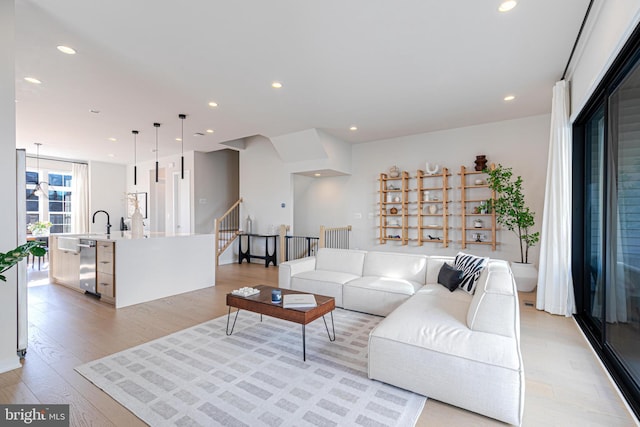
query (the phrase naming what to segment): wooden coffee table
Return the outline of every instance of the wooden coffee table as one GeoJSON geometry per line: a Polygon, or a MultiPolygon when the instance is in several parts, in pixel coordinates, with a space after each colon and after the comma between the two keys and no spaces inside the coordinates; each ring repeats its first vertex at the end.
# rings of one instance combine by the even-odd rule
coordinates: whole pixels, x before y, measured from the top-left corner
{"type": "Polygon", "coordinates": [[[335,308],[335,298],[314,294],[317,303],[317,307],[302,308],[284,308],[282,302],[276,303],[272,303],[271,298],[272,290],[277,289],[281,290],[283,296],[289,294],[305,294],[305,292],[300,292],[292,290],[276,288],[265,285],[257,285],[253,288],[260,290],[261,293],[246,297],[236,295],[229,293],[226,297],[226,303],[229,307],[228,314],[226,332],[228,336],[232,334],[240,310],[245,310],[257,313],[261,315],[265,315],[297,323],[302,325],[303,360],[306,360],[306,343],[305,326],[322,316],[329,339],[331,342],[335,341],[335,329],[333,317],[333,311],[335,308]],[[229,331],[231,307],[237,308],[233,323],[229,331]],[[330,314],[332,327],[333,337],[330,332],[325,317],[326,314],[330,314]]]}

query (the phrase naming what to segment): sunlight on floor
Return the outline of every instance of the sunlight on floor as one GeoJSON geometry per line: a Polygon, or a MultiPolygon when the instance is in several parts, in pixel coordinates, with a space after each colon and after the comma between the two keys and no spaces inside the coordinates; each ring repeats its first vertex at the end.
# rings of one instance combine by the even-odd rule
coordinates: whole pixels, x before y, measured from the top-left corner
{"type": "Polygon", "coordinates": [[[49,276],[48,263],[42,265],[40,270],[34,269],[31,265],[27,267],[27,286],[29,287],[40,286],[49,284],[49,276]]]}

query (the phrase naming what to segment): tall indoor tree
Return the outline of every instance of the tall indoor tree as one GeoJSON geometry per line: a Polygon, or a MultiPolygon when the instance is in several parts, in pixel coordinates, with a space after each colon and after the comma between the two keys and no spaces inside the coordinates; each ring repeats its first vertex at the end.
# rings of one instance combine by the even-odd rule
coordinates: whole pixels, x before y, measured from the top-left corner
{"type": "Polygon", "coordinates": [[[540,236],[539,232],[533,232],[532,229],[535,225],[535,214],[526,204],[522,186],[523,180],[521,176],[517,176],[514,180],[512,168],[506,167],[499,165],[493,169],[486,169],[483,171],[489,175],[487,181],[489,186],[495,193],[495,198],[488,201],[496,213],[497,222],[516,234],[520,243],[520,263],[528,263],[529,249],[537,244],[540,236]]]}

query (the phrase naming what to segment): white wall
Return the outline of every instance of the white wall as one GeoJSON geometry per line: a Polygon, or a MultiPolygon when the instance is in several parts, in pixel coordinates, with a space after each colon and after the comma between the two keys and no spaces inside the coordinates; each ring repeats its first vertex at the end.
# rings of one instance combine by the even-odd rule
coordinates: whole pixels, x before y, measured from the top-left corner
{"type": "Polygon", "coordinates": [[[26,159],[26,164],[29,169],[37,169],[38,163],[40,168],[50,170],[62,172],[72,172],[72,163],[68,161],[59,161],[41,158],[38,162],[35,156],[30,149],[29,155],[26,159]]]}
{"type": "Polygon", "coordinates": [[[268,138],[260,136],[248,138],[246,149],[240,152],[240,195],[243,199],[241,210],[241,227],[249,214],[253,220],[253,233],[265,233],[269,231],[269,225],[292,224],[293,218],[293,188],[291,175],[286,169],[282,161],[268,138]],[[285,207],[280,207],[283,202],[285,207]]]}
{"type": "MultiPolygon", "coordinates": [[[[16,170],[15,115],[14,36],[15,7],[13,1],[0,1],[0,60],[0,182],[2,182],[3,201],[0,215],[0,253],[15,248],[17,240],[16,232],[17,228],[16,203],[16,170]]],[[[8,282],[0,282],[0,373],[21,367],[16,353],[17,349],[17,282],[16,267],[4,273],[8,282]]]]}
{"type": "MultiPolygon", "coordinates": [[[[447,167],[453,173],[450,200],[459,200],[459,179],[457,175],[462,165],[473,169],[476,155],[485,154],[489,162],[513,168],[514,173],[523,177],[526,200],[536,214],[536,226],[534,230],[539,231],[541,225],[546,174],[550,119],[549,114],[527,118],[487,124],[355,145],[353,149],[353,175],[348,187],[349,214],[345,221],[353,226],[351,247],[369,250],[415,252],[429,254],[454,254],[462,248],[456,241],[447,249],[431,243],[418,247],[415,243],[404,246],[394,241],[381,246],[376,239],[378,231],[378,175],[394,165],[415,175],[417,169],[424,170],[426,162],[447,167]]],[[[512,232],[498,231],[498,241],[502,242],[495,252],[484,246],[471,246],[464,250],[476,254],[511,260],[519,260],[518,240],[512,232]]],[[[530,261],[537,264],[538,252],[537,247],[530,252],[530,261]]],[[[452,211],[459,213],[459,205],[452,204],[452,211]]],[[[453,224],[460,225],[457,217],[451,216],[453,224]]],[[[458,232],[452,235],[454,240],[460,240],[458,232]]]]}
{"type": "Polygon", "coordinates": [[[636,0],[596,0],[584,31],[569,69],[567,79],[571,81],[571,115],[573,120],[579,113],[632,32],[640,20],[640,3],[636,0]]]}
{"type": "Polygon", "coordinates": [[[239,156],[237,151],[227,149],[207,153],[195,152],[195,186],[194,191],[195,233],[214,233],[214,220],[226,212],[232,204],[239,200],[239,156]]]}
{"type": "MultiPolygon", "coordinates": [[[[354,145],[352,149],[352,176],[312,179],[293,177],[289,174],[268,139],[262,137],[254,139],[240,155],[241,194],[246,202],[243,218],[249,213],[256,218],[259,232],[266,232],[266,224],[292,224],[294,235],[317,235],[319,225],[352,225],[351,247],[372,250],[424,253],[455,254],[461,247],[457,243],[446,249],[433,244],[420,247],[414,245],[402,246],[393,242],[380,246],[377,240],[378,232],[378,175],[395,165],[413,174],[427,162],[441,164],[458,173],[462,164],[473,169],[476,154],[485,154],[489,161],[513,168],[515,173],[523,176],[526,198],[536,215],[537,225],[535,230],[539,230],[542,216],[549,134],[550,115],[543,115],[520,119],[354,145]],[[280,201],[295,195],[293,211],[289,202],[286,209],[279,208],[280,201]]],[[[498,238],[502,243],[495,253],[483,246],[471,247],[466,251],[504,259],[519,260],[514,254],[519,250],[517,238],[511,232],[501,231],[498,238]]],[[[537,247],[530,252],[530,261],[537,264],[538,252],[537,247]]],[[[459,192],[454,190],[451,199],[459,199],[459,192]]],[[[454,187],[460,182],[453,176],[454,187]]]]}
{"type": "Polygon", "coordinates": [[[319,236],[319,226],[335,227],[347,225],[348,218],[349,194],[345,191],[351,177],[347,176],[313,178],[294,174],[293,178],[294,186],[294,217],[295,235],[300,236],[319,236]]]}
{"type": "Polygon", "coordinates": [[[95,223],[91,222],[93,214],[98,210],[104,210],[109,213],[112,233],[119,230],[119,224],[121,216],[126,218],[126,167],[123,165],[91,161],[89,164],[89,186],[90,232],[106,232],[107,217],[102,213],[96,215],[95,223]]]}

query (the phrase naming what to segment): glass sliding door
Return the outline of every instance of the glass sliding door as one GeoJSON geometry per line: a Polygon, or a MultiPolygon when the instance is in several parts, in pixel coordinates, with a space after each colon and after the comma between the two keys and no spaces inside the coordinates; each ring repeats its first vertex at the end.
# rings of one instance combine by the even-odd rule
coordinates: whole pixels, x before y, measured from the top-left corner
{"type": "Polygon", "coordinates": [[[606,202],[608,207],[607,236],[608,236],[604,259],[607,265],[606,308],[606,325],[605,334],[606,342],[624,367],[639,384],[640,382],[640,68],[636,67],[613,92],[609,98],[609,129],[607,149],[606,202]]]}
{"type": "Polygon", "coordinates": [[[577,321],[635,413],[640,417],[640,25],[610,68],[574,122],[573,129],[574,168],[572,270],[574,274],[574,291],[576,295],[577,321]]]}
{"type": "Polygon", "coordinates": [[[603,195],[604,137],[604,107],[600,107],[588,120],[585,129],[585,224],[586,228],[585,233],[584,276],[586,282],[585,297],[585,310],[593,323],[593,327],[598,333],[602,333],[602,324],[605,296],[604,292],[603,247],[603,195]]]}

